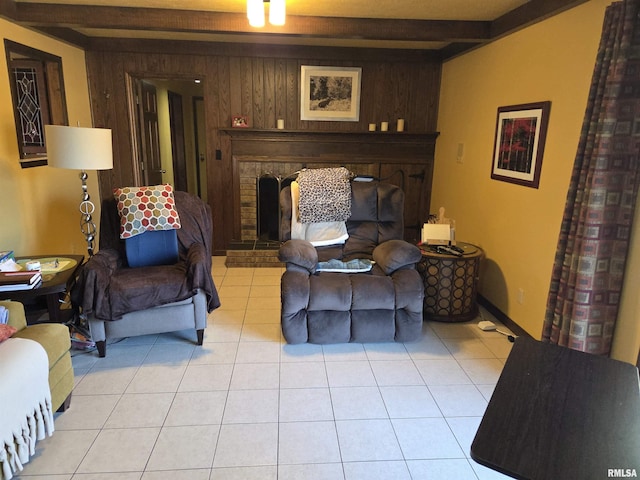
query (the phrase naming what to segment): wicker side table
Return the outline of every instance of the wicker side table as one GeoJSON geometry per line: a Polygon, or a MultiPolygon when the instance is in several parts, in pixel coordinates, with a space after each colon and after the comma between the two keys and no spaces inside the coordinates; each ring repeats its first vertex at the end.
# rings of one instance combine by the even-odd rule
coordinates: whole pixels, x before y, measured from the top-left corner
{"type": "Polygon", "coordinates": [[[478,315],[477,294],[477,286],[479,275],[480,262],[484,256],[483,250],[477,246],[457,241],[457,246],[464,250],[464,254],[460,257],[448,254],[442,254],[431,251],[427,247],[422,248],[422,260],[418,263],[417,268],[423,280],[425,290],[424,307],[424,319],[447,322],[461,322],[474,319],[478,315]]]}

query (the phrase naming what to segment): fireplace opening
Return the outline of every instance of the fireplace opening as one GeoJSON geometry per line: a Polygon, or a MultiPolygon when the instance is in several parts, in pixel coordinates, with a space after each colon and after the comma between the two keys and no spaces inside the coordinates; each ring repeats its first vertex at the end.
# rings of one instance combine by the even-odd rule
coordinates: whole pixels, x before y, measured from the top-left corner
{"type": "Polygon", "coordinates": [[[257,189],[256,194],[257,212],[257,239],[267,241],[271,240],[275,241],[279,241],[279,230],[281,215],[279,200],[280,191],[291,184],[297,176],[297,171],[296,173],[283,177],[267,173],[259,176],[256,183],[257,189]]]}

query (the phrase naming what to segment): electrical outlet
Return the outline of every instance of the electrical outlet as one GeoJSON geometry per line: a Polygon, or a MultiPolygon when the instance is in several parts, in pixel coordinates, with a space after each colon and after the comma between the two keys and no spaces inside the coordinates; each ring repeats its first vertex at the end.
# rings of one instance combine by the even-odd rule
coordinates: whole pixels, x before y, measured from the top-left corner
{"type": "Polygon", "coordinates": [[[524,289],[520,288],[518,289],[517,300],[519,304],[524,304],[525,294],[524,289]]]}

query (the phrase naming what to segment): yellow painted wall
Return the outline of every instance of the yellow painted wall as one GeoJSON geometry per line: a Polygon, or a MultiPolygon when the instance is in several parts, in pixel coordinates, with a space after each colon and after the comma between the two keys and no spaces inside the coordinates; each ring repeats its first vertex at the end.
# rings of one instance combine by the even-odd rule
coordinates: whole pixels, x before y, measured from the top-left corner
{"type": "Polygon", "coordinates": [[[443,67],[438,125],[440,133],[437,143],[431,206],[434,212],[441,206],[446,207],[446,216],[456,220],[457,239],[477,244],[484,248],[486,255],[482,270],[479,289],[481,294],[535,338],[540,338],[556,246],[566,195],[583,119],[605,11],[611,0],[594,0],[445,63],[443,67]],[[548,100],[552,102],[539,190],[490,179],[497,111],[498,107],[548,100]],[[463,164],[456,163],[458,143],[464,143],[463,164]],[[524,290],[524,303],[518,303],[518,289],[524,290]]]}
{"type": "MultiPolygon", "coordinates": [[[[16,255],[47,254],[59,255],[72,253],[86,254],[86,242],[80,231],[80,215],[78,208],[81,198],[81,184],[76,171],[53,168],[46,166],[22,169],[19,164],[19,155],[4,46],[4,42],[0,42],[0,119],[0,250],[14,250],[16,255]]],[[[92,126],[84,51],[0,19],[1,37],[62,57],[69,125],[92,126]]],[[[100,199],[96,172],[89,171],[89,193],[93,199],[100,199]]],[[[94,218],[99,220],[99,201],[97,201],[94,218]]]]}
{"type": "Polygon", "coordinates": [[[167,87],[156,85],[159,139],[159,145],[161,164],[162,169],[165,171],[162,175],[162,182],[174,185],[173,157],[172,153],[171,136],[170,119],[167,87]]]}

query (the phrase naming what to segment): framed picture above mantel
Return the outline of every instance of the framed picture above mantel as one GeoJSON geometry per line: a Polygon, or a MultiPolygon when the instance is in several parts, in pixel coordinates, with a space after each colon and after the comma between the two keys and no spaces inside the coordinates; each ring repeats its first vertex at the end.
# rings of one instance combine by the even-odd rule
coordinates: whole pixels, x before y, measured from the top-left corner
{"type": "Polygon", "coordinates": [[[355,122],[359,121],[361,80],[362,67],[354,67],[306,66],[301,67],[301,120],[322,121],[348,121],[355,122]]]}
{"type": "Polygon", "coordinates": [[[498,108],[491,175],[492,179],[513,183],[537,189],[539,186],[543,155],[551,103],[550,101],[501,107],[498,108]]]}

